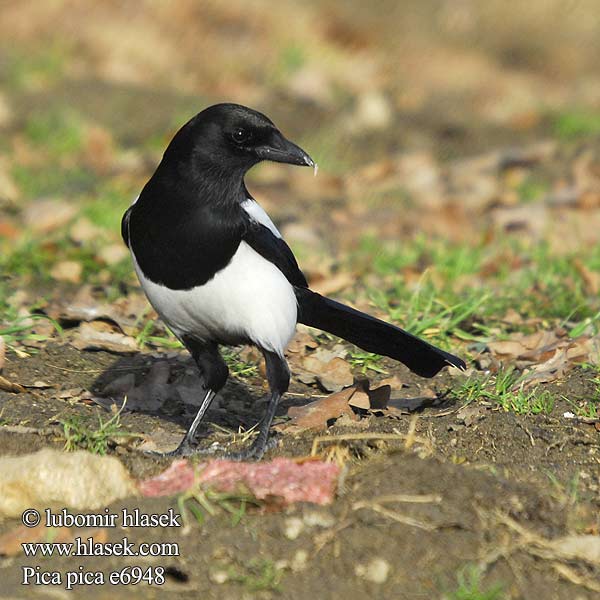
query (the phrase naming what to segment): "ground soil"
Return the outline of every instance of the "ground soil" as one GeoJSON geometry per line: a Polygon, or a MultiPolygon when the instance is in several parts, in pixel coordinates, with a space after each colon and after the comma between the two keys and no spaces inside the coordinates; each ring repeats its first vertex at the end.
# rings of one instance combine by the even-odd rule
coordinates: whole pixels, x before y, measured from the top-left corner
{"type": "MultiPolygon", "coordinates": [[[[352,427],[333,426],[326,434],[371,433],[406,433],[415,417],[415,439],[411,445],[400,435],[397,441],[356,440],[346,443],[347,474],[337,499],[329,508],[298,505],[281,512],[249,513],[234,527],[228,514],[208,518],[202,527],[194,522],[188,534],[158,528],[127,531],[133,541],[178,541],[182,555],[152,560],[170,569],[165,586],[150,588],[144,584],[128,588],[126,593],[143,597],[222,598],[258,597],[307,598],[436,598],[456,588],[456,572],[468,564],[488,559],[485,582],[501,582],[509,598],[591,598],[595,595],[560,578],[550,562],[534,557],[525,550],[508,551],[517,536],[502,522],[503,514],[546,539],[597,526],[598,494],[599,435],[594,426],[565,419],[559,405],[550,416],[518,416],[489,405],[469,427],[456,418],[461,403],[449,396],[441,405],[395,419],[372,416],[352,427]],[[259,557],[286,566],[276,590],[255,590],[251,580],[217,583],[221,573],[247,573],[250,560],[259,557]],[[426,529],[382,515],[367,506],[378,497],[403,494],[432,494],[442,501],[421,504],[397,503],[389,506],[398,514],[426,524],[426,529]],[[392,566],[385,583],[373,583],[355,573],[375,558],[383,558],[392,566]],[[289,519],[306,519],[297,538],[289,539],[289,519]]],[[[66,414],[93,415],[99,407],[52,398],[57,389],[100,388],[104,380],[129,370],[141,379],[154,358],[145,354],[122,358],[103,352],[80,352],[67,345],[47,347],[28,359],[10,362],[5,369],[6,376],[22,382],[43,381],[55,387],[24,394],[1,393],[0,455],[24,454],[45,446],[62,447],[59,420],[66,414]],[[37,428],[37,434],[21,427],[37,428]]],[[[262,389],[258,380],[230,381],[209,421],[228,427],[256,420],[262,389]]],[[[181,433],[185,424],[175,408],[167,414],[126,413],[122,419],[125,428],[149,435],[158,428],[181,433]]],[[[171,460],[154,458],[127,446],[112,448],[136,479],[162,472],[171,460]]],[[[296,436],[278,434],[278,446],[270,451],[267,457],[308,455],[315,434],[306,432],[296,436]]],[[[28,563],[20,557],[2,560],[0,569],[4,597],[24,597],[17,567],[28,563]]],[[[116,512],[123,506],[138,507],[145,512],[163,512],[176,501],[175,499],[136,499],[109,507],[116,512]]],[[[84,586],[70,597],[114,598],[126,592],[106,586],[84,586]]],[[[576,371],[559,386],[572,397],[586,395],[586,378],[576,371]]],[[[42,561],[45,571],[72,569],[72,559],[53,558],[42,561]]],[[[124,564],[123,560],[105,557],[87,565],[107,572],[124,564]]],[[[40,586],[28,588],[27,597],[55,595],[50,587],[40,586]]],[[[441,392],[453,384],[450,376],[434,379],[434,388],[441,392]]],[[[320,391],[295,383],[291,389],[308,397],[320,391]]],[[[292,395],[279,411],[284,415],[289,405],[307,401],[292,395]]],[[[17,520],[7,520],[0,526],[0,534],[16,526],[17,520]]],[[[417,383],[400,367],[393,367],[406,381],[417,383]]],[[[124,532],[111,529],[109,536],[120,539],[124,532]]],[[[208,440],[217,435],[208,429],[208,440]]],[[[66,593],[59,588],[56,597],[66,593]]]]}

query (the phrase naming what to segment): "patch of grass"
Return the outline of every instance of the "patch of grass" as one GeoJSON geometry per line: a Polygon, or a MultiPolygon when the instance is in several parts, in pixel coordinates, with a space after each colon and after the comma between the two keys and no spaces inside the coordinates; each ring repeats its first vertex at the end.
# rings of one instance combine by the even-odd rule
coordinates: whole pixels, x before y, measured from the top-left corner
{"type": "Polygon", "coordinates": [[[240,359],[240,354],[241,350],[239,349],[227,347],[221,347],[221,354],[233,376],[242,378],[258,376],[258,367],[257,365],[240,359]]]}
{"type": "Polygon", "coordinates": [[[347,363],[348,361],[353,368],[359,368],[362,374],[366,374],[368,370],[383,374],[387,374],[387,371],[379,364],[383,357],[373,353],[363,351],[359,349],[354,350],[350,350],[346,357],[347,363]]]}
{"type": "Polygon", "coordinates": [[[170,349],[177,349],[183,347],[182,343],[176,338],[172,332],[165,327],[158,325],[156,320],[152,319],[147,319],[136,338],[138,345],[142,348],[148,345],[170,349]]]}
{"type": "Polygon", "coordinates": [[[97,187],[94,195],[85,202],[82,208],[83,215],[90,219],[90,221],[96,225],[112,232],[120,234],[121,222],[123,215],[127,209],[133,202],[140,190],[137,189],[134,184],[117,183],[111,182],[97,187]]]}
{"type": "Polygon", "coordinates": [[[65,451],[72,451],[83,449],[95,454],[104,455],[107,453],[110,443],[117,437],[137,437],[136,434],[121,430],[120,416],[125,404],[124,404],[119,411],[112,416],[109,420],[104,421],[98,412],[98,424],[94,426],[79,416],[75,416],[59,421],[63,428],[63,435],[65,439],[64,447],[65,451]]]}
{"type": "Polygon", "coordinates": [[[455,590],[442,596],[444,600],[500,600],[505,597],[502,584],[495,584],[490,587],[484,588],[482,581],[482,572],[480,568],[474,565],[470,565],[457,571],[456,580],[457,586],[455,590]]]}
{"type": "Polygon", "coordinates": [[[474,375],[465,380],[461,386],[457,387],[455,392],[458,399],[466,403],[481,401],[487,401],[497,404],[505,410],[519,414],[529,414],[550,413],[554,406],[554,397],[550,391],[540,391],[536,388],[528,391],[521,386],[522,378],[514,369],[510,368],[496,374],[485,377],[474,375]]]}
{"type": "Polygon", "coordinates": [[[563,400],[567,402],[572,408],[574,414],[579,417],[594,419],[600,418],[600,375],[598,375],[590,380],[594,385],[594,389],[592,393],[589,397],[577,401],[571,399],[564,395],[561,396],[563,400]]]}
{"type": "Polygon", "coordinates": [[[237,525],[244,517],[248,508],[252,506],[258,507],[262,503],[249,493],[218,492],[210,489],[204,489],[197,485],[178,496],[177,500],[178,508],[181,515],[185,531],[189,530],[191,523],[190,515],[201,527],[208,516],[214,516],[221,512],[230,514],[232,527],[237,525]]]}
{"type": "Polygon", "coordinates": [[[13,165],[11,172],[15,182],[26,198],[38,198],[46,196],[60,195],[62,198],[92,191],[97,183],[97,176],[90,170],[80,166],[62,167],[50,162],[42,167],[32,167],[20,165],[13,165]]]}
{"type": "Polygon", "coordinates": [[[468,321],[478,320],[483,321],[483,315],[480,315],[481,309],[489,299],[488,295],[480,293],[470,293],[461,298],[453,297],[440,291],[429,281],[424,281],[422,285],[418,286],[410,296],[404,295],[404,302],[395,304],[393,296],[384,290],[371,290],[371,297],[375,304],[389,315],[389,318],[414,335],[430,338],[442,346],[448,346],[449,342],[448,338],[452,336],[463,339],[478,339],[472,327],[470,332],[465,331],[463,327],[468,321]]]}
{"type": "Polygon", "coordinates": [[[270,559],[257,557],[249,560],[242,565],[242,570],[237,570],[231,566],[228,572],[228,580],[242,585],[251,592],[266,591],[272,591],[279,592],[281,580],[283,575],[282,569],[277,566],[274,561],[270,559]]]}
{"type": "Polygon", "coordinates": [[[25,123],[24,130],[25,137],[34,145],[46,149],[52,157],[59,157],[76,153],[81,149],[83,142],[83,120],[78,114],[71,110],[51,110],[46,112],[32,114],[25,123]]]}
{"type": "Polygon", "coordinates": [[[350,258],[350,268],[372,272],[379,276],[368,289],[369,298],[393,321],[416,335],[424,336],[443,347],[449,347],[449,337],[481,342],[515,330],[528,331],[527,318],[534,317],[546,320],[545,327],[562,326],[579,335],[585,330],[597,331],[600,320],[600,299],[590,295],[579,265],[583,263],[589,270],[600,270],[600,250],[593,249],[587,254],[558,255],[545,243],[533,244],[508,238],[490,245],[455,243],[418,237],[403,244],[388,243],[372,238],[363,239],[358,251],[350,258]],[[502,318],[510,309],[523,317],[523,326],[517,322],[505,323],[502,318]],[[422,273],[421,277],[415,281],[415,273],[422,273]]]}
{"type": "Polygon", "coordinates": [[[522,203],[529,203],[539,199],[547,192],[547,185],[544,183],[530,177],[520,182],[516,190],[518,194],[519,198],[522,203]]]}
{"type": "Polygon", "coordinates": [[[597,135],[600,134],[600,112],[592,112],[588,110],[582,109],[580,110],[574,110],[566,111],[556,115],[552,119],[552,128],[555,135],[564,140],[571,140],[587,136],[597,135]]]}
{"type": "Polygon", "coordinates": [[[277,70],[285,75],[288,75],[297,71],[305,65],[306,61],[306,56],[304,47],[300,44],[290,44],[283,47],[280,51],[277,70]]]}
{"type": "Polygon", "coordinates": [[[65,67],[68,57],[68,49],[62,44],[54,43],[52,44],[45,44],[39,49],[30,49],[26,52],[11,51],[6,58],[5,78],[8,85],[13,88],[22,89],[47,85],[63,76],[65,67]]]}
{"type": "Polygon", "coordinates": [[[0,323],[0,335],[6,344],[7,348],[14,351],[14,346],[18,343],[26,341],[46,341],[49,337],[39,334],[32,333],[32,322],[43,320],[50,321],[59,335],[62,335],[63,330],[59,323],[53,319],[45,315],[35,314],[24,316],[16,316],[10,311],[3,316],[4,321],[0,323]]]}

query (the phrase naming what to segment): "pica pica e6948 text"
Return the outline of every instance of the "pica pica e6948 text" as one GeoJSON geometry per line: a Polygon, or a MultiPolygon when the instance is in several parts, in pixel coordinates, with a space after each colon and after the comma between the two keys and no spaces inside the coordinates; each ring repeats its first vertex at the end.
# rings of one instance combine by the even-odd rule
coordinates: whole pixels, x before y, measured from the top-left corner
{"type": "Polygon", "coordinates": [[[122,235],[131,252],[136,272],[149,301],[166,324],[192,355],[203,377],[204,389],[201,407],[180,444],[170,455],[187,455],[195,452],[194,435],[215,395],[225,385],[228,369],[218,350],[219,345],[251,344],[259,348],[265,359],[270,398],[256,438],[250,447],[233,458],[260,458],[265,451],[270,427],[280,398],[287,391],[290,376],[284,352],[300,322],[343,338],[366,350],[396,359],[421,376],[431,377],[446,365],[466,367],[462,360],[394,326],[311,291],[291,250],[268,215],[249,193],[243,180],[247,171],[262,160],[314,167],[314,162],[304,150],[285,138],[268,117],[241,105],[224,103],[209,107],[190,120],[175,135],[156,170],[122,220],[122,235]]]}

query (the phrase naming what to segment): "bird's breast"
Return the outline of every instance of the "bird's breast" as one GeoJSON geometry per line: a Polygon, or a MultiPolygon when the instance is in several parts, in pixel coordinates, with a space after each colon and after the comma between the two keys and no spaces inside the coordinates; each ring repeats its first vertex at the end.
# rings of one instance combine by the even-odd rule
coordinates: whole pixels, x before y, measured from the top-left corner
{"type": "Polygon", "coordinates": [[[293,287],[277,267],[253,250],[246,242],[242,241],[228,264],[205,283],[185,290],[169,288],[148,278],[138,263],[136,253],[132,251],[136,271],[142,287],[156,311],[178,337],[186,335],[227,344],[249,342],[282,355],[294,333],[297,319],[297,305],[293,287]]]}

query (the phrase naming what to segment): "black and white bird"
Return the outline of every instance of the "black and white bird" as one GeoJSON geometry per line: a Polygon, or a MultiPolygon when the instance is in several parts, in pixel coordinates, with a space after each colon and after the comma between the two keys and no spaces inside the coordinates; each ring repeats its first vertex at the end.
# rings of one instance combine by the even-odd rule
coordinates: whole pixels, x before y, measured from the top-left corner
{"type": "Polygon", "coordinates": [[[249,193],[243,180],[248,170],[263,160],[313,167],[315,163],[303,149],[285,138],[268,117],[244,106],[227,103],[210,106],[190,120],[175,135],[156,170],[122,220],[122,236],[130,250],[137,276],[152,306],[193,357],[201,373],[205,390],[202,405],[179,446],[169,455],[187,455],[195,452],[194,436],[215,395],[227,381],[228,369],[219,352],[219,345],[252,344],[263,353],[271,396],[253,444],[234,459],[259,459],[264,454],[271,424],[279,401],[288,388],[290,376],[284,353],[298,322],[320,329],[350,341],[365,350],[391,357],[423,377],[432,377],[448,364],[465,369],[464,361],[398,328],[311,291],[295,257],[271,219],[249,193]]]}

